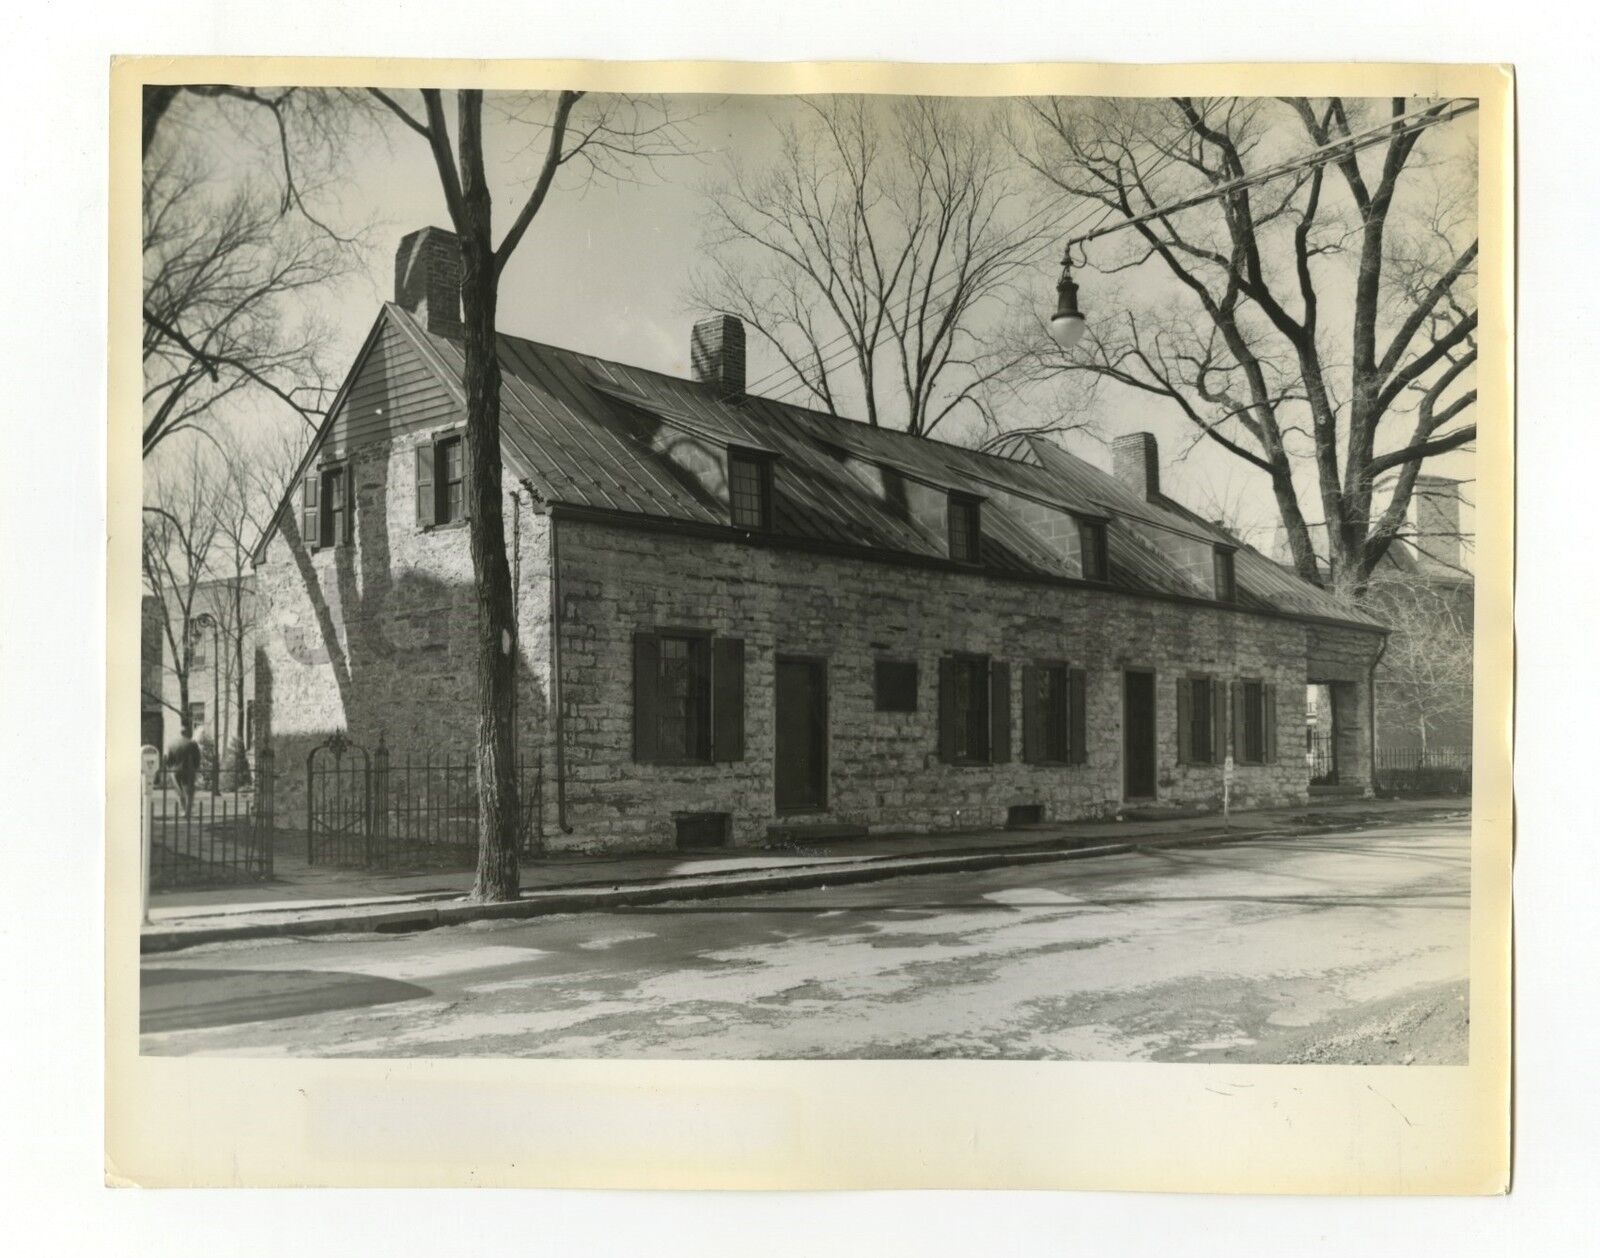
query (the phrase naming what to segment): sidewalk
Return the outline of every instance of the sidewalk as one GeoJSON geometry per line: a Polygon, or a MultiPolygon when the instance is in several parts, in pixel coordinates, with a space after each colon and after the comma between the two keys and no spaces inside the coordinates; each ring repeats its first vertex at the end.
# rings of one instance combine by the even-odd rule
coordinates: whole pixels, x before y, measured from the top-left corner
{"type": "Polygon", "coordinates": [[[222,940],[365,930],[415,930],[485,918],[526,916],[858,882],[920,873],[953,872],[1114,854],[1136,846],[1226,842],[1321,833],[1465,812],[1466,800],[1354,800],[1315,800],[1310,805],[1236,813],[1227,828],[1218,816],[1046,824],[1021,829],[879,835],[810,842],[802,846],[618,856],[554,853],[523,864],[523,894],[517,902],[488,905],[466,903],[473,871],[456,869],[401,873],[313,868],[298,860],[279,861],[273,882],[232,888],[181,890],[151,895],[150,922],[142,931],[141,951],[156,952],[222,940]]]}

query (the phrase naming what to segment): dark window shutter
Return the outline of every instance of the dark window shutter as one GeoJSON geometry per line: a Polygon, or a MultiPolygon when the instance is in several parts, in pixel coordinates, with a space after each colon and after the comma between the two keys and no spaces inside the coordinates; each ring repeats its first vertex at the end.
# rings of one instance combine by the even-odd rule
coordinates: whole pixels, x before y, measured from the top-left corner
{"type": "Polygon", "coordinates": [[[1220,681],[1214,679],[1209,682],[1211,697],[1212,730],[1211,763],[1220,764],[1224,761],[1227,736],[1227,706],[1225,689],[1220,681]]]}
{"type": "Polygon", "coordinates": [[[1277,728],[1276,687],[1270,683],[1262,686],[1263,706],[1263,722],[1264,762],[1271,764],[1277,762],[1277,728]]]}
{"type": "Polygon", "coordinates": [[[938,708],[939,715],[938,736],[939,758],[946,763],[953,763],[956,759],[958,713],[956,705],[957,687],[955,674],[957,663],[954,657],[946,656],[939,660],[939,685],[938,708]]]}
{"type": "Polygon", "coordinates": [[[658,708],[657,691],[660,669],[660,651],[657,634],[641,631],[634,636],[634,760],[640,762],[653,762],[657,755],[658,708]]]}
{"type": "Polygon", "coordinates": [[[1086,669],[1074,668],[1069,671],[1069,757],[1070,763],[1080,765],[1087,763],[1086,669]]]}
{"type": "Polygon", "coordinates": [[[1236,764],[1242,764],[1245,760],[1244,684],[1235,680],[1230,686],[1230,702],[1232,738],[1232,754],[1236,764]]]}
{"type": "Polygon", "coordinates": [[[435,466],[435,447],[432,441],[426,441],[415,448],[416,480],[416,520],[419,527],[431,527],[436,521],[435,466]]]}
{"type": "Polygon", "coordinates": [[[738,761],[744,759],[744,643],[742,639],[716,638],[713,645],[713,759],[718,762],[738,761]]]}
{"type": "Polygon", "coordinates": [[[992,661],[990,675],[991,727],[991,763],[1008,763],[1011,758],[1011,703],[1008,662],[992,661]]]}
{"type": "Polygon", "coordinates": [[[354,538],[354,520],[356,508],[353,465],[347,463],[343,470],[344,488],[343,542],[350,543],[354,538]]]}
{"type": "Polygon", "coordinates": [[[302,518],[301,533],[302,541],[308,549],[315,550],[319,546],[320,536],[319,483],[317,473],[313,471],[305,476],[302,483],[302,518]]]}
{"type": "Polygon", "coordinates": [[[1194,683],[1190,678],[1180,677],[1177,681],[1177,722],[1178,764],[1187,765],[1194,762],[1194,753],[1192,719],[1192,692],[1194,683]]]}
{"type": "Polygon", "coordinates": [[[461,519],[470,519],[472,513],[471,508],[473,493],[472,467],[469,444],[465,432],[460,435],[460,457],[462,484],[461,497],[461,519]]]}
{"type": "Polygon", "coordinates": [[[1029,664],[1022,667],[1022,717],[1023,731],[1022,762],[1028,764],[1040,763],[1044,754],[1043,712],[1039,694],[1042,671],[1041,666],[1029,664]]]}

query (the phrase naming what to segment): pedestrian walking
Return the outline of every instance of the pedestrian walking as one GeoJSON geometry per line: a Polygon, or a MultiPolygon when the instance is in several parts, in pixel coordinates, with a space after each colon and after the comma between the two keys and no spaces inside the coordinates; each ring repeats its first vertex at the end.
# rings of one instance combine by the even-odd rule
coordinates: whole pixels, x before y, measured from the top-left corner
{"type": "Polygon", "coordinates": [[[194,741],[190,724],[184,723],[179,736],[168,748],[166,754],[166,765],[179,793],[181,805],[186,818],[190,813],[202,757],[199,745],[194,741]]]}

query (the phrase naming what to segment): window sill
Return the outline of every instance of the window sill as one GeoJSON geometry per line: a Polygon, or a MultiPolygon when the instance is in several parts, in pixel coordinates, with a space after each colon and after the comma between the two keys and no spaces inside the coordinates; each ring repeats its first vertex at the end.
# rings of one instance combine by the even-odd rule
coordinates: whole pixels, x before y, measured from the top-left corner
{"type": "Polygon", "coordinates": [[[651,759],[649,760],[636,760],[634,763],[659,767],[684,768],[715,768],[721,765],[739,763],[735,761],[715,761],[707,759],[651,759]]]}
{"type": "Polygon", "coordinates": [[[442,523],[421,526],[420,531],[424,533],[445,532],[457,530],[464,528],[470,523],[469,519],[464,518],[457,520],[453,520],[442,523]]]}

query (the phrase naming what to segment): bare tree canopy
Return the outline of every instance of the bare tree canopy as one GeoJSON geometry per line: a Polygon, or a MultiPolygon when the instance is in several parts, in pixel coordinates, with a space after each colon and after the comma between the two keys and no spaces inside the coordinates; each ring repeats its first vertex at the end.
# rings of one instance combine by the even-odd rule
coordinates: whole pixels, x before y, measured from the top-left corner
{"type": "Polygon", "coordinates": [[[733,160],[707,190],[706,264],[694,281],[690,301],[701,310],[736,314],[776,353],[784,368],[768,377],[774,390],[834,414],[859,404],[868,422],[928,436],[957,416],[978,416],[991,429],[999,425],[993,401],[1016,357],[993,351],[985,332],[1039,261],[1050,223],[1029,200],[1027,181],[999,139],[997,105],[921,97],[892,100],[842,96],[798,99],[795,119],[780,124],[777,155],[757,170],[733,160]]]}
{"type": "Polygon", "coordinates": [[[327,331],[301,314],[306,292],[344,276],[358,260],[365,229],[337,232],[315,207],[316,198],[337,180],[343,143],[369,104],[346,95],[294,89],[256,89],[214,85],[168,86],[145,89],[143,125],[143,352],[145,375],[143,451],[147,456],[173,434],[218,426],[219,404],[257,391],[277,400],[314,427],[327,391],[321,357],[327,331]]]}
{"type": "Polygon", "coordinates": [[[1131,283],[1099,305],[1084,346],[1049,358],[1051,371],[1092,375],[1168,400],[1208,439],[1269,477],[1295,567],[1302,576],[1359,595],[1396,537],[1403,537],[1415,479],[1425,459],[1466,446],[1475,436],[1475,182],[1460,171],[1475,164],[1457,129],[1416,126],[1447,111],[1447,103],[1238,98],[1177,100],[1029,101],[1017,145],[1024,159],[1049,185],[1104,208],[1111,220],[1137,220],[1086,260],[1104,274],[1164,271],[1169,281],[1140,302],[1131,283]],[[1232,184],[1275,162],[1379,127],[1382,143],[1258,186],[1233,188],[1193,208],[1141,217],[1210,189],[1232,184]]]}

